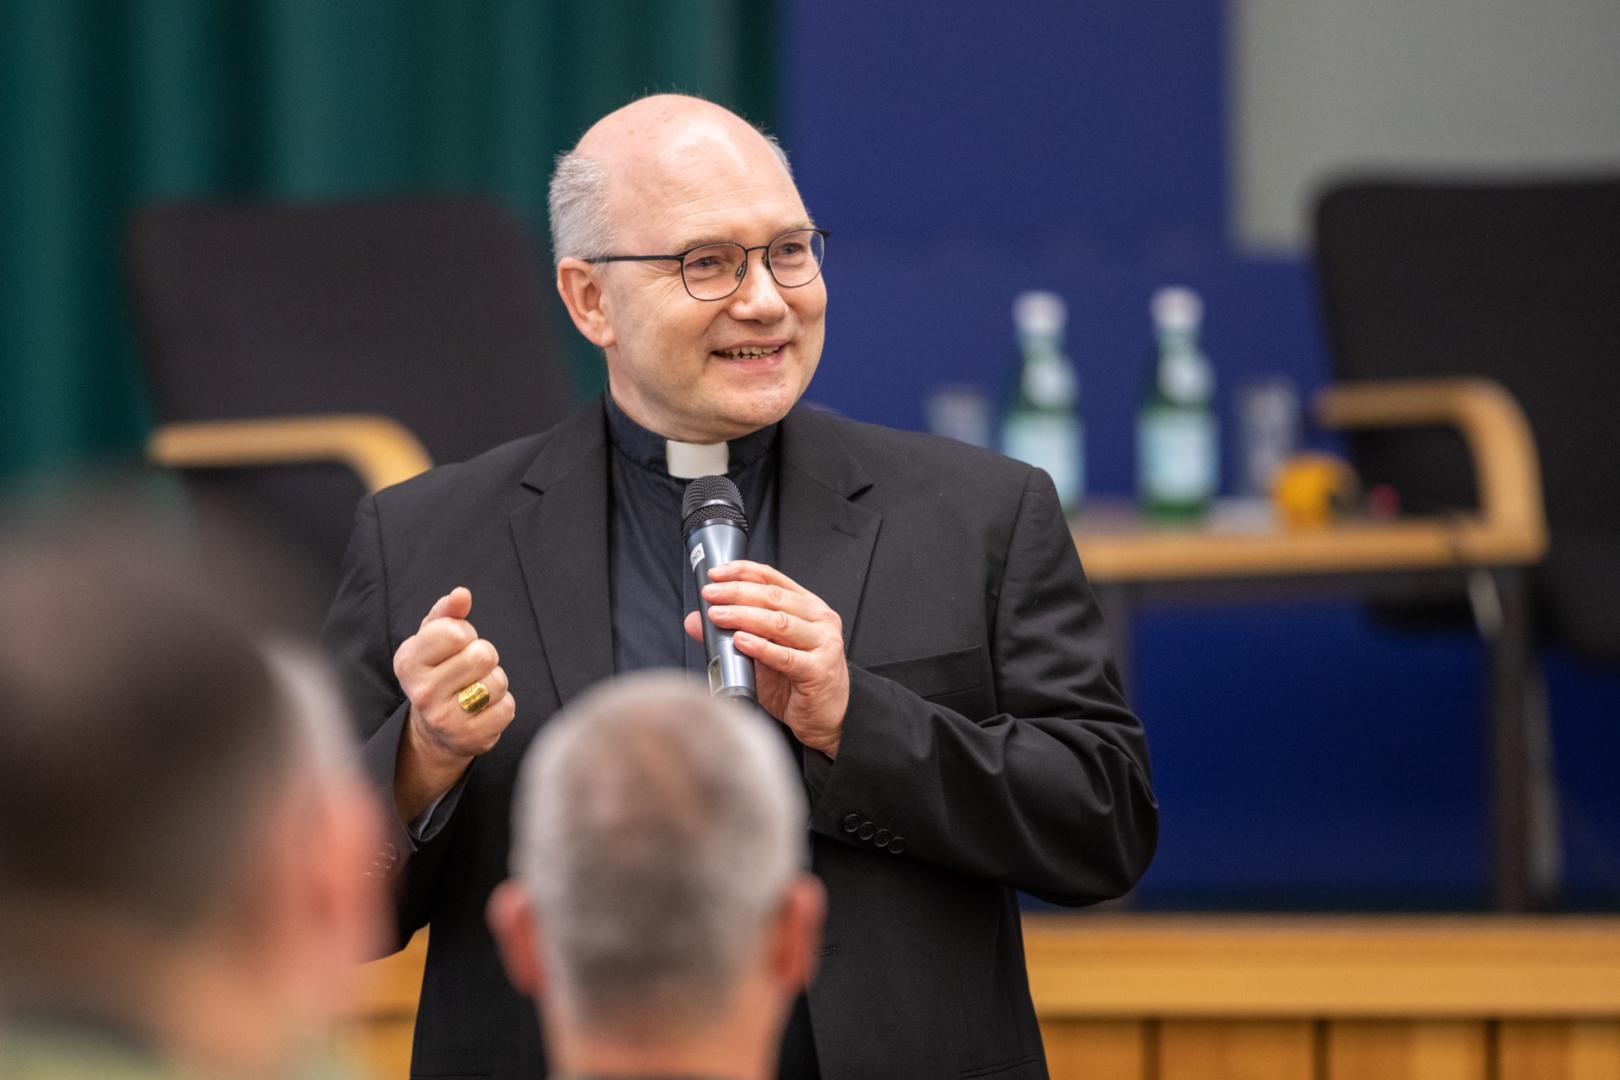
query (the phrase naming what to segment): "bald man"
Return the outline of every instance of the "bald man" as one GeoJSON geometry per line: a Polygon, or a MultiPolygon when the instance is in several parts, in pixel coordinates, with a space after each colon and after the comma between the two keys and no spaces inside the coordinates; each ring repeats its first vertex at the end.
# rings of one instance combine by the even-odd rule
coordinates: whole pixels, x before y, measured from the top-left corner
{"type": "Polygon", "coordinates": [[[789,1007],[810,978],[825,904],[823,887],[807,871],[804,795],[782,741],[763,717],[731,700],[713,697],[702,682],[683,673],[662,672],[619,677],[578,698],[549,723],[528,752],[516,796],[512,876],[491,898],[489,919],[514,984],[533,993],[543,1018],[549,1056],[563,1076],[611,1080],[699,1077],[771,1080],[789,1007]]]}
{"type": "Polygon", "coordinates": [[[557,289],[576,328],[604,353],[609,392],[565,423],[363,500],[328,626],[328,639],[349,659],[372,772],[397,807],[400,936],[433,925],[413,1065],[418,1074],[545,1076],[534,1009],[504,985],[482,908],[505,868],[512,792],[522,751],[550,716],[591,683],[619,671],[706,667],[681,539],[680,497],[690,477],[725,473],[739,486],[750,522],[748,559],[718,569],[703,589],[714,620],[756,664],[759,700],[793,750],[807,794],[814,869],[827,885],[830,909],[817,979],[790,1016],[780,1056],[780,1077],[1045,1077],[1045,1063],[1024,969],[1016,890],[1071,905],[1122,895],[1150,862],[1158,823],[1142,727],[1122,700],[1100,619],[1049,478],[1038,470],[964,445],[835,418],[798,404],[822,357],[827,295],[824,231],[809,217],[780,147],[731,112],[695,98],[661,94],[603,117],[557,165],[550,192],[557,289]]]}

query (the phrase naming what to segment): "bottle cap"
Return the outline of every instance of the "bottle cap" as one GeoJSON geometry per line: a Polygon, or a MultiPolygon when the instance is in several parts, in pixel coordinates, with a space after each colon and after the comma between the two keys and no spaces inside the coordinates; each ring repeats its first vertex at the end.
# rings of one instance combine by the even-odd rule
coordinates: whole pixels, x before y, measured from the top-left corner
{"type": "Polygon", "coordinates": [[[1180,286],[1170,286],[1158,289],[1152,297],[1150,308],[1153,320],[1160,329],[1176,332],[1185,332],[1197,329],[1201,321],[1203,304],[1197,293],[1188,288],[1180,286]]]}
{"type": "Polygon", "coordinates": [[[1015,300],[1012,311],[1014,322],[1020,335],[1042,337],[1061,335],[1066,322],[1066,304],[1060,296],[1050,291],[1028,291],[1020,294],[1015,300]]]}

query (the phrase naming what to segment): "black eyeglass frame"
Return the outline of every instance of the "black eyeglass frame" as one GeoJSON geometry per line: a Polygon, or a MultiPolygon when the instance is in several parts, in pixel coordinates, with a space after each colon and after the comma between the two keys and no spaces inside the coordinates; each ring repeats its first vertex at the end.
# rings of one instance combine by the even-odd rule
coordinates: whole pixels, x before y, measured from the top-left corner
{"type": "Polygon", "coordinates": [[[754,250],[763,252],[762,261],[768,274],[779,288],[788,289],[800,288],[809,285],[821,275],[825,254],[825,246],[830,233],[827,229],[811,227],[788,229],[774,237],[766,244],[749,247],[731,242],[713,242],[696,245],[680,253],[664,255],[608,255],[585,258],[581,261],[593,264],[622,262],[675,261],[679,263],[683,286],[691,298],[700,302],[716,302],[727,299],[736,293],[745,277],[750,263],[750,255],[754,250]],[[716,246],[738,246],[744,251],[730,291],[719,297],[698,297],[686,280],[685,259],[694,252],[716,246]],[[816,272],[808,279],[795,285],[786,285],[781,282],[770,265],[769,249],[781,239],[798,233],[810,233],[820,236],[822,243],[822,255],[816,261],[816,272]]]}

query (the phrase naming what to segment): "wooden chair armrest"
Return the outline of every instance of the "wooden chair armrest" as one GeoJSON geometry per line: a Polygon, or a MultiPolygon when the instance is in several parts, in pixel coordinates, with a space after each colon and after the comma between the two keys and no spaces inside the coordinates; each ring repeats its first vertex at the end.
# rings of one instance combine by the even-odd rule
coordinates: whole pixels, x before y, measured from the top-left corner
{"type": "Polygon", "coordinates": [[[1366,428],[1446,425],[1458,429],[1468,447],[1478,486],[1483,527],[1514,549],[1539,559],[1547,544],[1539,459],[1532,431],[1516,400],[1499,383],[1483,378],[1449,378],[1425,380],[1393,380],[1332,385],[1320,391],[1315,400],[1316,417],[1325,426],[1335,428],[1366,428]]]}
{"type": "Polygon", "coordinates": [[[147,441],[147,458],[161,465],[180,468],[222,467],[337,462],[356,472],[370,492],[409,478],[428,469],[432,463],[425,449],[406,427],[387,417],[365,414],[336,414],[321,416],[296,416],[254,419],[181,422],[159,426],[147,441]]]}

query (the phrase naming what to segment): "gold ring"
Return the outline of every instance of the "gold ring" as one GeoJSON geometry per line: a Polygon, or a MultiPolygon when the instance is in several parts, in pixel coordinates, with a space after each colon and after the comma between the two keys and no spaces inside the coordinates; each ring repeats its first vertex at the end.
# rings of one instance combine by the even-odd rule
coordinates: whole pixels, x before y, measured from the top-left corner
{"type": "Polygon", "coordinates": [[[457,702],[462,711],[468,714],[476,714],[488,705],[491,699],[491,695],[487,686],[482,681],[477,681],[460,690],[457,694],[457,702]]]}

